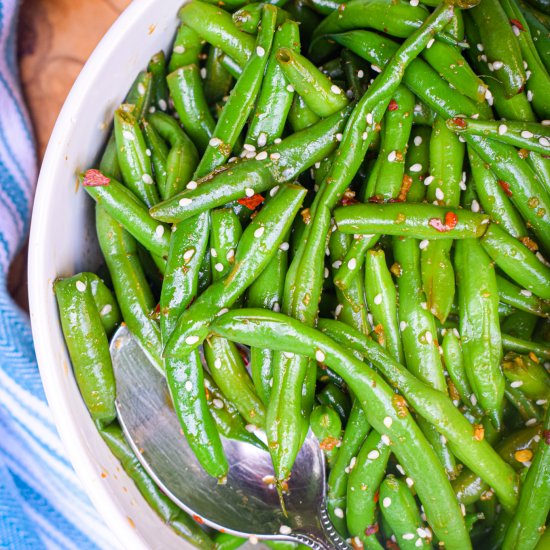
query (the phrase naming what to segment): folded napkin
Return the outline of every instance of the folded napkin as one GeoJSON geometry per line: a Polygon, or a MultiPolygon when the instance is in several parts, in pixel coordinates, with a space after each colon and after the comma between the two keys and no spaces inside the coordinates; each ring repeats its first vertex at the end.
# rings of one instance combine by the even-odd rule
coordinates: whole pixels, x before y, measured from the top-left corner
{"type": "Polygon", "coordinates": [[[113,537],[90,503],[66,457],[46,402],[36,362],[28,317],[14,303],[7,291],[7,277],[10,263],[27,237],[36,171],[36,161],[31,128],[19,88],[15,46],[18,0],[0,0],[0,548],[37,550],[43,548],[67,549],[112,548],[116,546],[113,537]]]}

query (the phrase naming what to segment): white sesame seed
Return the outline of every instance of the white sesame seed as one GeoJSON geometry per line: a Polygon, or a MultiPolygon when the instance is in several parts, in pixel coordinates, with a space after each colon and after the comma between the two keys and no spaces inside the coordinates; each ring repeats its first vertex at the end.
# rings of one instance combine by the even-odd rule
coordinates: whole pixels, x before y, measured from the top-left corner
{"type": "Polygon", "coordinates": [[[283,242],[279,247],[280,250],[284,251],[288,251],[289,249],[289,243],[287,242],[283,242]]]}
{"type": "Polygon", "coordinates": [[[257,142],[258,147],[264,147],[267,143],[267,135],[265,132],[261,132],[258,137],[257,142]]]}
{"type": "Polygon", "coordinates": [[[256,53],[259,57],[263,57],[265,54],[265,49],[263,47],[259,46],[258,45],[256,49],[256,53]]]}
{"type": "Polygon", "coordinates": [[[155,106],[150,106],[148,110],[149,114],[150,112],[151,114],[156,112],[156,110],[155,106]]]}
{"type": "Polygon", "coordinates": [[[391,502],[392,502],[390,497],[385,497],[382,502],[382,504],[384,508],[388,508],[391,504],[391,502]]]}
{"type": "Polygon", "coordinates": [[[520,289],[520,294],[521,294],[527,297],[531,297],[532,296],[532,292],[531,291],[526,289],[522,289],[521,291],[520,289]]]}
{"type": "Polygon", "coordinates": [[[197,182],[192,180],[191,182],[190,180],[186,186],[187,189],[192,190],[196,189],[198,185],[197,182]]]}
{"type": "Polygon", "coordinates": [[[382,303],[382,296],[379,292],[374,298],[374,304],[379,305],[382,303]]]}
{"type": "Polygon", "coordinates": [[[433,336],[430,330],[425,333],[425,337],[426,341],[428,344],[432,344],[433,342],[433,336]]]}
{"type": "Polygon", "coordinates": [[[323,362],[325,359],[325,355],[322,350],[317,349],[315,353],[316,360],[319,362],[323,362]]]}
{"type": "Polygon", "coordinates": [[[429,240],[423,239],[425,240],[420,241],[419,246],[419,247],[421,250],[425,250],[429,245],[429,240]]]}
{"type": "Polygon", "coordinates": [[[357,261],[356,258],[353,258],[348,261],[347,266],[350,270],[354,270],[355,269],[357,265],[357,261]]]}
{"type": "Polygon", "coordinates": [[[531,71],[526,71],[526,80],[529,80],[530,76],[531,78],[532,73],[531,71]]]}
{"type": "Polygon", "coordinates": [[[341,518],[345,517],[344,516],[344,512],[342,508],[337,507],[337,508],[334,509],[334,513],[336,517],[341,518]]]}
{"type": "Polygon", "coordinates": [[[406,481],[407,486],[411,489],[414,484],[414,482],[410,477],[406,477],[405,481],[406,481]]]}
{"type": "Polygon", "coordinates": [[[427,302],[421,302],[420,305],[422,309],[426,310],[428,309],[427,304],[427,302]]]}
{"type": "Polygon", "coordinates": [[[209,145],[213,147],[218,147],[223,143],[222,140],[216,137],[214,137],[209,140],[209,145]]]}
{"type": "Polygon", "coordinates": [[[432,37],[428,42],[426,46],[426,49],[430,49],[434,43],[435,41],[434,37],[433,39],[432,37]]]}
{"type": "Polygon", "coordinates": [[[495,70],[499,70],[503,68],[504,64],[503,62],[499,61],[494,61],[493,64],[493,69],[495,70]]]}
{"type": "Polygon", "coordinates": [[[421,171],[422,169],[422,164],[418,163],[416,163],[409,167],[410,172],[417,173],[421,171]]]}
{"type": "Polygon", "coordinates": [[[214,267],[216,271],[221,272],[224,270],[224,266],[223,264],[218,262],[219,263],[216,263],[214,267]]]}
{"type": "Polygon", "coordinates": [[[255,195],[255,191],[254,190],[250,188],[246,188],[245,191],[245,193],[246,197],[250,197],[249,198],[255,195]]]}
{"type": "Polygon", "coordinates": [[[190,392],[193,388],[193,386],[192,382],[188,380],[189,381],[186,381],[184,386],[186,391],[190,392]]]}
{"type": "Polygon", "coordinates": [[[185,47],[182,45],[178,45],[174,47],[173,52],[177,54],[183,54],[185,51],[185,47]]]}
{"type": "Polygon", "coordinates": [[[503,135],[507,133],[508,128],[505,124],[501,124],[500,126],[499,124],[498,131],[499,135],[503,135]]]}
{"type": "Polygon", "coordinates": [[[550,140],[544,136],[539,138],[539,144],[545,147],[550,147],[550,140]]]}
{"type": "Polygon", "coordinates": [[[408,323],[405,321],[401,321],[399,326],[400,330],[400,331],[404,331],[408,326],[408,323]]]}
{"type": "Polygon", "coordinates": [[[235,251],[232,247],[231,250],[230,248],[226,254],[226,259],[231,262],[232,261],[233,261],[235,255],[235,251]]]}
{"type": "Polygon", "coordinates": [[[131,141],[135,140],[135,137],[133,133],[127,130],[123,130],[122,134],[124,138],[129,140],[131,141]]]}
{"type": "Polygon", "coordinates": [[[282,138],[277,138],[272,142],[275,144],[280,144],[282,142],[282,138]]]}
{"type": "Polygon", "coordinates": [[[547,403],[547,399],[538,399],[536,402],[537,405],[541,406],[546,404],[547,403]]]}
{"type": "Polygon", "coordinates": [[[107,304],[101,309],[100,314],[102,316],[108,315],[112,310],[112,306],[111,304],[107,304]]]}
{"type": "Polygon", "coordinates": [[[530,90],[528,90],[527,93],[527,98],[529,102],[532,102],[533,98],[533,94],[534,95],[532,91],[530,90]]]}
{"type": "Polygon", "coordinates": [[[291,93],[295,91],[294,87],[290,84],[289,83],[286,87],[287,91],[291,93]]]}
{"type": "Polygon", "coordinates": [[[368,133],[369,132],[365,131],[362,133],[362,137],[363,141],[366,141],[368,138],[368,133]]]}
{"type": "Polygon", "coordinates": [[[373,123],[373,115],[372,113],[368,113],[366,116],[366,121],[368,125],[372,125],[373,123]]]}
{"type": "Polygon", "coordinates": [[[341,133],[337,133],[336,136],[336,140],[340,142],[341,142],[343,138],[343,134],[341,133]]]}
{"type": "Polygon", "coordinates": [[[485,92],[485,98],[490,106],[494,105],[493,104],[494,99],[492,94],[488,88],[487,88],[485,92]]]}
{"type": "Polygon", "coordinates": [[[145,151],[146,155],[149,157],[153,156],[152,155],[152,152],[151,151],[148,147],[145,151]]]}
{"type": "Polygon", "coordinates": [[[443,200],[444,198],[444,192],[443,192],[440,187],[436,188],[435,195],[437,200],[443,200]]]}
{"type": "Polygon", "coordinates": [[[397,463],[396,468],[400,473],[401,475],[405,475],[405,471],[403,467],[399,464],[398,465],[397,463]]]}
{"type": "Polygon", "coordinates": [[[167,107],[167,103],[164,99],[160,99],[158,102],[159,107],[162,111],[166,111],[168,106],[167,107]]]}
{"type": "Polygon", "coordinates": [[[341,94],[342,92],[342,91],[337,85],[333,84],[330,89],[332,93],[337,94],[341,94]]]}
{"type": "Polygon", "coordinates": [[[194,255],[195,254],[195,250],[193,249],[189,249],[184,253],[183,258],[185,262],[189,262],[194,255]]]}
{"type": "Polygon", "coordinates": [[[424,139],[420,136],[418,135],[416,136],[415,136],[413,141],[415,146],[420,146],[422,144],[423,140],[424,139]]]}
{"type": "Polygon", "coordinates": [[[220,358],[216,358],[214,362],[214,367],[217,369],[221,368],[222,364],[222,362],[220,358]]]}
{"type": "Polygon", "coordinates": [[[446,445],[447,443],[447,439],[442,433],[440,436],[440,441],[442,445],[446,445]]]}
{"type": "Polygon", "coordinates": [[[374,449],[375,450],[370,451],[367,456],[370,460],[376,460],[378,457],[379,459],[380,454],[378,450],[374,449]]]}
{"type": "Polygon", "coordinates": [[[221,308],[217,314],[217,316],[219,316],[223,315],[228,312],[229,312],[229,309],[227,308],[222,308],[222,310],[221,308]]]}
{"type": "Polygon", "coordinates": [[[251,433],[255,433],[257,431],[257,427],[253,424],[247,424],[245,427],[246,430],[251,433]]]}
{"type": "Polygon", "coordinates": [[[255,158],[258,160],[264,160],[268,158],[268,154],[267,151],[262,151],[258,153],[255,158]]]}
{"type": "Polygon", "coordinates": [[[528,64],[524,59],[523,61],[524,69],[527,70],[528,68],[528,64]]]}
{"type": "Polygon", "coordinates": [[[85,282],[78,280],[75,285],[77,290],[80,292],[85,292],[87,287],[87,285],[85,282]]]}
{"type": "Polygon", "coordinates": [[[292,531],[291,527],[285,525],[281,525],[280,529],[279,527],[279,532],[284,535],[287,535],[291,533],[292,531]]]}
{"type": "Polygon", "coordinates": [[[402,538],[405,540],[410,540],[414,539],[415,535],[412,533],[406,533],[402,535],[402,538]]]}
{"type": "Polygon", "coordinates": [[[179,205],[183,207],[186,206],[190,205],[192,203],[192,199],[185,197],[179,200],[179,205]]]}
{"type": "Polygon", "coordinates": [[[515,381],[511,382],[510,386],[513,388],[518,388],[522,386],[524,381],[518,380],[515,381]]]}
{"type": "Polygon", "coordinates": [[[549,267],[550,267],[550,262],[548,262],[542,254],[541,252],[536,252],[536,254],[535,255],[540,262],[549,267]]]}
{"type": "Polygon", "coordinates": [[[324,278],[327,279],[329,277],[330,273],[328,268],[326,266],[324,269],[324,278]]]}
{"type": "Polygon", "coordinates": [[[357,77],[360,79],[364,78],[364,71],[360,69],[357,73],[357,77]]]}
{"type": "Polygon", "coordinates": [[[512,29],[515,36],[518,37],[519,37],[520,33],[520,29],[515,25],[512,25],[512,29]]]}
{"type": "Polygon", "coordinates": [[[466,514],[466,509],[464,504],[462,502],[460,505],[462,515],[465,516],[466,514]]]}
{"type": "Polygon", "coordinates": [[[200,75],[202,79],[205,79],[207,76],[207,69],[203,67],[203,68],[200,69],[200,75]]]}
{"type": "Polygon", "coordinates": [[[475,199],[473,199],[471,206],[471,208],[472,212],[476,213],[480,211],[480,207],[479,202],[475,199]]]}
{"type": "Polygon", "coordinates": [[[342,263],[342,261],[341,260],[337,260],[332,263],[332,267],[335,269],[339,269],[341,267],[342,263]]]}
{"type": "Polygon", "coordinates": [[[263,235],[265,231],[265,227],[263,226],[259,226],[254,232],[254,236],[255,238],[259,238],[263,235]]]}
{"type": "Polygon", "coordinates": [[[163,225],[158,225],[155,230],[155,235],[158,237],[156,238],[160,238],[164,235],[165,229],[163,225]]]}
{"type": "Polygon", "coordinates": [[[334,315],[335,313],[335,318],[338,318],[341,313],[343,309],[343,305],[342,304],[338,304],[335,309],[334,315]]]}
{"type": "Polygon", "coordinates": [[[213,406],[217,409],[222,409],[224,408],[224,404],[222,400],[218,398],[214,398],[212,402],[213,406]]]}
{"type": "Polygon", "coordinates": [[[420,527],[416,530],[418,536],[422,538],[427,538],[428,536],[428,534],[425,529],[424,529],[420,527]]]}
{"type": "Polygon", "coordinates": [[[391,441],[388,435],[382,433],[381,440],[385,445],[389,446],[391,443],[391,441]]]}
{"type": "Polygon", "coordinates": [[[423,544],[423,542],[421,538],[418,538],[415,542],[415,546],[417,547],[421,547],[423,544]]]}
{"type": "Polygon", "coordinates": [[[275,196],[275,195],[278,191],[279,190],[279,186],[277,185],[271,189],[269,193],[271,197],[275,196]]]}
{"type": "Polygon", "coordinates": [[[293,358],[295,354],[292,352],[283,352],[283,355],[287,358],[293,358]]]}
{"type": "Polygon", "coordinates": [[[281,158],[281,154],[276,152],[270,154],[270,159],[275,160],[279,160],[281,158]]]}
{"type": "Polygon", "coordinates": [[[476,396],[472,393],[470,396],[470,401],[473,406],[475,406],[477,404],[477,400],[476,396]]]}
{"type": "Polygon", "coordinates": [[[550,119],[544,119],[546,120],[541,120],[540,123],[541,125],[546,126],[550,126],[550,119]]]}
{"type": "Polygon", "coordinates": [[[525,422],[525,426],[531,426],[537,423],[537,419],[535,418],[531,418],[525,422]]]}
{"type": "Polygon", "coordinates": [[[381,73],[382,71],[382,69],[378,66],[373,64],[372,66],[371,64],[372,69],[376,72],[381,73]]]}
{"type": "Polygon", "coordinates": [[[255,152],[256,148],[254,145],[250,144],[244,144],[243,147],[244,150],[251,152],[255,152]]]}
{"type": "Polygon", "coordinates": [[[525,130],[521,132],[521,137],[527,139],[533,138],[534,136],[534,134],[532,132],[525,130]]]}
{"type": "Polygon", "coordinates": [[[349,466],[348,466],[351,471],[355,466],[357,461],[357,457],[354,456],[350,461],[349,466]]]}
{"type": "Polygon", "coordinates": [[[426,177],[423,182],[425,186],[429,186],[434,180],[435,179],[433,175],[432,177],[431,175],[427,177],[426,177]]]}
{"type": "Polygon", "coordinates": [[[275,302],[272,308],[273,312],[280,312],[280,304],[277,302],[275,302]]]}
{"type": "Polygon", "coordinates": [[[389,162],[393,162],[396,160],[397,156],[397,155],[396,151],[391,151],[388,155],[387,159],[389,162]]]}
{"type": "Polygon", "coordinates": [[[191,336],[187,336],[185,339],[186,344],[190,345],[194,345],[195,344],[199,341],[199,337],[195,335],[189,335],[191,336]]]}
{"type": "Polygon", "coordinates": [[[484,62],[487,62],[487,56],[484,54],[480,56],[479,59],[484,62]]]}

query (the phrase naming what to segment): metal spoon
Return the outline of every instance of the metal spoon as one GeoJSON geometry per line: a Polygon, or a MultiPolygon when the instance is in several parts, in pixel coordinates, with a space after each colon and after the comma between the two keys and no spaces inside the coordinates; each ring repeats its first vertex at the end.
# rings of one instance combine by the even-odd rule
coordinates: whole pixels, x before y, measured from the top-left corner
{"type": "Polygon", "coordinates": [[[283,516],[276,490],[268,480],[274,476],[269,453],[245,443],[224,438],[223,445],[230,467],[226,485],[219,485],[217,480],[205,473],[187,444],[172,404],[165,379],[154,366],[131,333],[123,326],[115,333],[110,346],[117,388],[116,404],[119,421],[127,438],[140,462],[166,495],[185,511],[209,526],[242,537],[299,542],[317,550],[349,548],[346,542],[337,534],[328,517],[325,506],[325,471],[324,458],[316,438],[309,434],[296,460],[285,501],[288,517],[283,516]]]}

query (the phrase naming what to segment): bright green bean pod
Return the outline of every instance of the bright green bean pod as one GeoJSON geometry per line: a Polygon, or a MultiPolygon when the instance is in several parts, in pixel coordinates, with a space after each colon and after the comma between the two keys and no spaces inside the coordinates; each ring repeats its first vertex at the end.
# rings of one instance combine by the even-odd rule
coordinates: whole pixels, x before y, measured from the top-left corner
{"type": "Polygon", "coordinates": [[[495,428],[500,429],[503,403],[504,380],[500,366],[502,355],[502,347],[498,311],[498,291],[494,266],[490,259],[478,242],[473,240],[467,241],[457,242],[455,256],[455,270],[457,274],[460,327],[465,370],[477,400],[490,418],[495,428]]]}
{"type": "Polygon", "coordinates": [[[543,343],[524,340],[507,334],[502,334],[502,343],[505,351],[513,351],[526,354],[533,353],[540,359],[549,360],[550,358],[550,346],[543,343]]]}
{"type": "Polygon", "coordinates": [[[509,404],[519,413],[519,417],[525,422],[533,422],[532,418],[538,421],[541,419],[540,409],[519,389],[512,387],[511,383],[506,380],[505,392],[505,396],[509,404]]]}
{"type": "Polygon", "coordinates": [[[399,547],[404,550],[413,550],[424,547],[427,548],[432,546],[427,540],[427,534],[423,529],[423,525],[417,505],[411,490],[405,482],[390,475],[381,483],[379,497],[381,504],[381,511],[391,528],[399,543],[399,547]]]}
{"type": "Polygon", "coordinates": [[[335,273],[333,277],[334,285],[342,290],[346,290],[359,272],[364,262],[367,251],[375,246],[379,239],[379,235],[356,235],[353,240],[343,260],[341,265],[335,273]]]}
{"type": "MultiPolygon", "coordinates": [[[[217,319],[213,327],[214,332],[230,339],[239,340],[248,345],[268,344],[281,351],[303,354],[313,358],[322,356],[327,365],[344,378],[350,389],[360,399],[368,420],[376,430],[388,436],[392,450],[415,483],[415,487],[434,532],[443,540],[448,548],[471,548],[470,543],[456,499],[444,472],[433,451],[409,413],[398,406],[393,392],[380,376],[324,334],[289,317],[257,309],[229,313],[217,319]],[[428,463],[431,475],[428,479],[425,473],[428,463]]],[[[449,401],[450,407],[458,416],[457,421],[470,425],[449,401]]],[[[386,361],[393,361],[377,346],[386,361]]],[[[514,504],[517,497],[512,491],[514,504]]],[[[491,450],[487,445],[483,451],[491,450]]],[[[464,427],[468,433],[472,429],[464,427]]],[[[476,442],[476,447],[484,442],[476,442]]],[[[441,392],[433,391],[436,395],[441,392]]]]}
{"type": "Polygon", "coordinates": [[[534,315],[521,311],[514,311],[504,319],[501,324],[501,331],[506,333],[512,336],[526,340],[532,339],[533,333],[539,319],[534,315]]]}
{"type": "Polygon", "coordinates": [[[233,77],[221,63],[220,58],[222,51],[218,48],[212,46],[209,50],[208,57],[206,63],[206,77],[204,81],[204,94],[208,103],[211,104],[221,100],[230,93],[233,82],[233,77]]]}
{"type": "Polygon", "coordinates": [[[199,178],[204,176],[222,164],[229,158],[237,140],[253,108],[260,89],[272,44],[275,30],[277,10],[274,6],[267,4],[263,7],[261,27],[258,35],[256,48],[243,69],[242,73],[231,92],[219,118],[211,138],[194,176],[199,178]]]}
{"type": "Polygon", "coordinates": [[[524,2],[520,2],[520,7],[523,15],[528,25],[534,45],[538,53],[541,60],[544,64],[547,70],[550,71],[550,34],[547,27],[537,16],[529,5],[524,2]]]}
{"type": "Polygon", "coordinates": [[[111,291],[99,277],[93,273],[83,273],[88,280],[91,289],[92,295],[104,329],[108,338],[113,334],[116,329],[120,324],[122,319],[120,309],[116,300],[111,291]]]}
{"type": "Polygon", "coordinates": [[[288,87],[286,79],[276,57],[279,49],[283,47],[299,50],[300,44],[300,37],[298,24],[294,21],[287,20],[276,31],[263,82],[249,126],[245,142],[258,147],[263,147],[272,143],[283,135],[285,124],[291,107],[294,94],[288,87]]]}
{"type": "Polygon", "coordinates": [[[137,255],[137,244],[133,237],[113,218],[100,206],[96,204],[96,228],[99,244],[109,270],[117,299],[124,321],[130,331],[137,339],[152,359],[156,367],[162,371],[161,347],[160,331],[156,322],[150,317],[155,307],[155,302],[137,255]]]}
{"type": "Polygon", "coordinates": [[[530,356],[524,355],[519,355],[513,352],[508,352],[504,358],[502,365],[504,374],[509,381],[516,387],[521,387],[521,391],[528,397],[532,399],[541,399],[547,401],[550,396],[550,379],[547,372],[540,362],[533,360],[530,356]]]}
{"type": "Polygon", "coordinates": [[[349,468],[350,472],[348,481],[345,516],[348,529],[351,537],[357,537],[367,550],[379,550],[383,548],[376,537],[376,507],[377,501],[383,502],[376,498],[379,487],[384,477],[391,452],[391,447],[387,444],[387,440],[382,438],[379,433],[372,431],[361,447],[353,466],[349,468]]]}
{"type": "Polygon", "coordinates": [[[196,547],[205,550],[214,550],[214,543],[206,533],[196,522],[169,499],[156,484],[146,471],[138,460],[127,441],[119,424],[115,422],[98,430],[101,436],[113,454],[120,462],[124,470],[133,481],[147,502],[167,525],[171,527],[178,535],[196,547]]]}
{"type": "MultiPolygon", "coordinates": [[[[474,429],[466,418],[456,408],[448,396],[420,381],[401,365],[395,362],[379,345],[339,322],[323,319],[319,321],[320,330],[349,348],[359,351],[379,369],[394,386],[398,387],[408,401],[422,417],[435,426],[441,434],[447,438],[451,450],[456,457],[479,475],[493,487],[503,506],[512,510],[517,503],[517,480],[515,474],[498,456],[485,439],[474,438],[474,429]]],[[[409,474],[407,467],[403,464],[409,474]]]]}
{"type": "Polygon", "coordinates": [[[353,99],[357,100],[361,97],[368,87],[368,76],[370,73],[370,69],[367,62],[349,50],[343,50],[341,54],[346,80],[349,88],[347,92],[348,96],[350,92],[353,99]]]}
{"type": "Polygon", "coordinates": [[[111,215],[151,253],[163,258],[168,255],[169,245],[169,229],[164,224],[160,224],[150,216],[145,206],[131,191],[115,180],[107,177],[96,170],[88,170],[83,178],[82,185],[89,195],[111,215]]]}
{"type": "Polygon", "coordinates": [[[442,207],[430,204],[394,203],[380,204],[379,203],[358,204],[337,208],[334,212],[334,218],[339,230],[344,233],[359,234],[383,234],[404,237],[433,240],[442,239],[469,239],[482,236],[487,230],[489,217],[463,209],[442,207]]]}
{"type": "Polygon", "coordinates": [[[241,66],[245,65],[251,56],[255,46],[253,37],[240,31],[234,23],[230,14],[218,7],[195,0],[184,5],[179,12],[179,16],[183,23],[193,29],[199,36],[231,57],[241,66]]]}
{"type": "Polygon", "coordinates": [[[306,191],[300,186],[288,184],[282,187],[251,222],[244,232],[238,246],[232,271],[224,278],[211,285],[179,318],[173,334],[166,345],[165,352],[167,356],[181,356],[197,348],[208,334],[210,324],[223,308],[231,307],[274,256],[288,230],[304,198],[306,191]]]}
{"type": "Polygon", "coordinates": [[[413,113],[415,101],[414,95],[405,87],[399,86],[394,95],[382,122],[380,156],[381,162],[378,170],[375,190],[374,194],[384,200],[399,198],[404,183],[405,159],[413,122],[413,113]]]}
{"type": "Polygon", "coordinates": [[[216,550],[234,550],[238,548],[247,542],[247,538],[243,538],[224,532],[218,532],[214,538],[216,550]]]}
{"type": "Polygon", "coordinates": [[[146,152],[147,146],[137,120],[133,115],[132,111],[123,106],[115,111],[114,120],[114,131],[117,149],[117,156],[124,182],[137,197],[149,207],[158,202],[159,198],[152,171],[151,161],[146,152]]]}
{"type": "Polygon", "coordinates": [[[262,427],[265,421],[265,409],[263,404],[256,394],[253,384],[246,370],[244,362],[235,345],[224,338],[213,336],[206,340],[204,346],[205,357],[212,377],[224,395],[239,411],[244,418],[250,423],[262,427]]]}
{"type": "Polygon", "coordinates": [[[502,82],[506,92],[507,97],[511,97],[523,90],[526,80],[525,71],[523,65],[522,53],[517,39],[513,32],[506,13],[498,0],[485,0],[476,6],[469,12],[477,26],[488,62],[492,64],[495,77],[502,82]],[[497,68],[493,65],[498,62],[497,68]]]}
{"type": "Polygon", "coordinates": [[[437,429],[437,428],[420,416],[417,415],[416,420],[420,428],[433,449],[436,455],[444,468],[445,472],[450,480],[455,479],[460,472],[461,467],[457,466],[455,458],[451,451],[445,438],[441,436],[437,429]]]}
{"type": "Polygon", "coordinates": [[[115,400],[115,382],[107,337],[92,291],[90,281],[86,274],[81,274],[65,279],[57,279],[53,286],[58,305],[62,329],[73,367],[74,374],[82,397],[93,420],[102,425],[111,423],[116,417],[115,400]]]}
{"type": "Polygon", "coordinates": [[[219,209],[211,211],[211,222],[210,241],[211,263],[213,280],[216,281],[226,276],[232,268],[235,260],[235,251],[242,233],[242,227],[237,217],[231,209],[219,209]]]}
{"type": "MultiPolygon", "coordinates": [[[[298,132],[306,129],[317,123],[321,118],[313,112],[305,103],[305,100],[298,94],[294,94],[293,100],[288,115],[288,120],[294,132],[298,132]]],[[[287,91],[294,90],[291,86],[287,91]]]]}
{"type": "Polygon", "coordinates": [[[412,130],[405,164],[405,170],[404,187],[402,193],[402,198],[404,198],[409,202],[422,202],[426,194],[426,181],[430,182],[429,177],[431,129],[425,126],[418,126],[414,125],[412,130]]]}
{"type": "MultiPolygon", "coordinates": [[[[204,151],[208,145],[214,131],[216,124],[211,114],[203,92],[201,79],[198,66],[193,64],[178,68],[167,76],[167,82],[175,109],[185,130],[200,151],[204,151]]],[[[194,1],[187,6],[195,5],[194,1]]]]}
{"type": "Polygon", "coordinates": [[[550,299],[550,268],[541,261],[524,245],[515,239],[495,224],[491,224],[480,241],[484,249],[499,268],[518,284],[543,299],[550,299]]]}
{"type": "Polygon", "coordinates": [[[550,302],[547,300],[543,300],[534,295],[530,291],[519,287],[503,277],[497,275],[497,283],[500,301],[510,305],[517,309],[542,317],[550,317],[550,302]]]}
{"type": "Polygon", "coordinates": [[[168,66],[167,72],[171,73],[182,67],[193,64],[198,64],[199,60],[199,55],[202,48],[202,41],[200,36],[192,29],[188,25],[181,24],[178,29],[172,49],[168,66]]]}
{"type": "Polygon", "coordinates": [[[349,395],[332,382],[328,382],[321,391],[318,392],[316,396],[318,401],[323,405],[330,406],[339,416],[344,425],[350,413],[352,406],[349,395]]]}
{"type": "Polygon", "coordinates": [[[166,111],[168,107],[168,91],[166,83],[166,61],[164,51],[161,50],[152,56],[149,62],[147,69],[152,75],[152,102],[156,108],[158,108],[162,111],[166,111]]]}
{"type": "Polygon", "coordinates": [[[515,208],[496,177],[491,170],[473,149],[472,147],[468,147],[468,155],[472,176],[474,181],[479,202],[472,202],[472,208],[477,210],[480,204],[484,210],[491,215],[492,219],[501,225],[508,233],[517,238],[525,236],[527,232],[523,219],[515,208]]]}
{"type": "MultiPolygon", "coordinates": [[[[167,175],[167,161],[169,149],[166,143],[161,137],[154,127],[144,118],[141,123],[143,133],[149,153],[146,150],[146,154],[150,154],[151,162],[154,174],[154,178],[157,183],[160,195],[164,199],[163,191],[165,190],[167,175]]],[[[102,170],[100,165],[100,169],[104,174],[109,175],[109,171],[102,170]]]]}
{"type": "Polygon", "coordinates": [[[541,537],[550,508],[550,501],[548,489],[550,481],[550,445],[549,441],[550,425],[550,413],[548,409],[545,416],[543,437],[539,445],[525,479],[520,496],[519,504],[507,530],[503,545],[503,550],[510,550],[518,548],[528,550],[534,548],[541,537]]]}
{"type": "Polygon", "coordinates": [[[421,380],[444,393],[447,389],[441,361],[436,341],[437,336],[435,320],[431,312],[427,310],[425,295],[422,289],[420,266],[420,248],[417,240],[411,239],[401,239],[397,238],[393,240],[394,259],[399,266],[399,274],[397,278],[397,284],[399,295],[399,302],[398,315],[405,362],[409,370],[421,380]]]}
{"type": "Polygon", "coordinates": [[[472,391],[465,368],[461,342],[459,336],[457,329],[447,329],[442,341],[443,358],[445,367],[464,405],[474,413],[477,417],[481,418],[483,414],[472,391]]]}
{"type": "Polygon", "coordinates": [[[540,124],[532,122],[506,121],[490,121],[456,117],[447,121],[447,126],[455,132],[488,137],[495,140],[546,155],[550,154],[550,127],[540,124]]]}
{"type": "Polygon", "coordinates": [[[349,102],[345,93],[340,87],[335,84],[307,59],[291,48],[282,47],[277,51],[276,58],[287,80],[294,89],[303,99],[308,108],[321,117],[326,117],[344,108],[349,102]]]}
{"type": "Polygon", "coordinates": [[[322,449],[329,468],[333,465],[338,453],[338,445],[340,444],[342,431],[342,423],[338,414],[332,407],[325,405],[321,405],[314,408],[310,416],[310,425],[313,432],[317,438],[321,449],[322,449]]]}
{"type": "Polygon", "coordinates": [[[365,294],[368,307],[373,316],[375,325],[381,325],[382,333],[375,329],[378,335],[379,342],[395,360],[402,363],[404,358],[397,312],[397,294],[394,283],[387,265],[384,250],[370,250],[366,253],[365,264],[365,294]]]}

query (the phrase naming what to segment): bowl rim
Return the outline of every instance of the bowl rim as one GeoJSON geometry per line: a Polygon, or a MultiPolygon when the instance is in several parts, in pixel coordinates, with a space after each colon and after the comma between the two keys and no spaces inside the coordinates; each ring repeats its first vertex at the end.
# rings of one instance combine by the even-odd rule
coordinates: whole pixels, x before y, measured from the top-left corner
{"type": "Polygon", "coordinates": [[[77,422],[76,416],[65,413],[70,409],[68,396],[56,390],[58,375],[52,365],[52,360],[56,355],[53,344],[42,327],[48,318],[49,303],[42,290],[43,280],[42,266],[49,247],[43,247],[43,236],[46,231],[48,216],[48,205],[54,182],[51,174],[56,173],[62,160],[66,129],[70,127],[74,114],[82,108],[83,93],[101,73],[105,60],[119,47],[127,27],[133,27],[157,0],[141,0],[131,2],[119,15],[95,47],[76,79],[61,109],[48,142],[36,186],[30,229],[28,261],[28,287],[30,319],[37,362],[44,389],[56,428],[72,465],[85,491],[98,513],[122,547],[139,550],[148,548],[136,529],[130,525],[124,512],[114,501],[107,485],[103,483],[100,472],[89,453],[85,452],[85,438],[77,422]]]}

